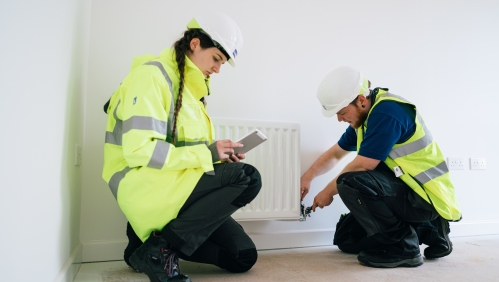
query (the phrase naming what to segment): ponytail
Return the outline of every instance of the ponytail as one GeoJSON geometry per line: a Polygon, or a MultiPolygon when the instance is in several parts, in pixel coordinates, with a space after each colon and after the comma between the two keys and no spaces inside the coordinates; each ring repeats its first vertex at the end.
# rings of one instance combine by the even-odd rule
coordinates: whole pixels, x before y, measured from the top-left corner
{"type": "Polygon", "coordinates": [[[187,54],[191,51],[190,47],[190,43],[192,39],[196,38],[200,39],[200,44],[201,48],[206,49],[206,48],[215,47],[215,45],[209,36],[207,35],[199,29],[192,29],[185,31],[183,37],[174,43],[175,57],[177,64],[180,81],[179,90],[177,98],[174,109],[174,122],[172,132],[172,141],[175,145],[177,137],[176,131],[177,129],[177,120],[178,114],[182,106],[182,94],[184,89],[185,81],[185,59],[187,54]]]}

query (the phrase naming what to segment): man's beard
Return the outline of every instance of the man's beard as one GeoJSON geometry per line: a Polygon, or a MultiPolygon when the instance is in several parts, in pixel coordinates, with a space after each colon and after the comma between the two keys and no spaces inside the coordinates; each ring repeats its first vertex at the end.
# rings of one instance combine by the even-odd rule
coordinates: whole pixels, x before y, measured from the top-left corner
{"type": "Polygon", "coordinates": [[[356,110],[357,112],[359,117],[358,120],[351,124],[351,127],[355,129],[357,129],[361,127],[362,125],[366,120],[368,115],[368,111],[364,112],[361,111],[361,108],[356,105],[355,104],[356,110]]]}

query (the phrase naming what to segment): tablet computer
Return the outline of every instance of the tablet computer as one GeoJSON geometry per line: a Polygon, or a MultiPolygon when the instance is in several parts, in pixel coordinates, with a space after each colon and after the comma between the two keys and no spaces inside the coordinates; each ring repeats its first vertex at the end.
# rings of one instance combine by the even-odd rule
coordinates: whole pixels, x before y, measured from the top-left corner
{"type": "Polygon", "coordinates": [[[244,147],[237,148],[233,148],[235,154],[239,154],[240,153],[244,154],[246,153],[260,144],[267,140],[267,138],[262,132],[257,129],[254,129],[254,130],[250,132],[237,141],[235,141],[244,145],[244,147]]]}

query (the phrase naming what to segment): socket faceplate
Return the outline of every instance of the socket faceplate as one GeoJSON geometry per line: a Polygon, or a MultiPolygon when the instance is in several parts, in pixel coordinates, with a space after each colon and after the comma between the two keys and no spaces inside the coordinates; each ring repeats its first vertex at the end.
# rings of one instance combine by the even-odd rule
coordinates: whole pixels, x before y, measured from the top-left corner
{"type": "Polygon", "coordinates": [[[449,157],[447,161],[448,166],[450,170],[464,170],[465,168],[465,161],[463,157],[449,157]]]}
{"type": "Polygon", "coordinates": [[[486,168],[486,159],[484,158],[470,158],[470,169],[473,170],[485,170],[486,168]]]}

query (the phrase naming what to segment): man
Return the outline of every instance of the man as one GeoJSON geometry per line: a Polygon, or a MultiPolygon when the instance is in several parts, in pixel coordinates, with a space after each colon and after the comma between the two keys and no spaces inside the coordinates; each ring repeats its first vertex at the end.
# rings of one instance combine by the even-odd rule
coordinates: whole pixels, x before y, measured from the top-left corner
{"type": "Polygon", "coordinates": [[[362,250],[358,256],[359,263],[373,267],[396,267],[403,266],[414,267],[424,264],[418,246],[423,243],[429,246],[423,251],[426,258],[433,259],[445,256],[452,252],[452,244],[448,235],[450,231],[448,221],[457,221],[462,218],[444,158],[418,111],[415,105],[383,88],[369,89],[371,83],[358,71],[349,67],[340,67],[328,74],[320,84],[317,96],[323,108],[322,112],[327,118],[337,115],[338,121],[350,124],[340,140],[318,158],[314,163],[301,177],[302,200],[309,191],[311,182],[316,177],[329,171],[350,151],[357,151],[357,155],[314,199],[312,210],[331,205],[334,195],[338,194],[351,213],[366,232],[368,237],[380,244],[373,250],[362,250]],[[418,232],[418,225],[433,226],[432,232],[422,234],[418,232]]]}

